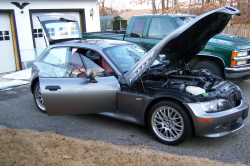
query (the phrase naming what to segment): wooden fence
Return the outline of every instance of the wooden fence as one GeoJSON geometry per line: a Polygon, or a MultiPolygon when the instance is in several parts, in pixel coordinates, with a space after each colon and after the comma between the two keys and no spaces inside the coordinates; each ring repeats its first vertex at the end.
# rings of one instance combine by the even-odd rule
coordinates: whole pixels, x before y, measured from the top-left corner
{"type": "Polygon", "coordinates": [[[222,33],[227,34],[234,35],[250,39],[250,25],[241,25],[243,26],[237,25],[233,25],[235,26],[227,26],[222,32],[222,33]]]}

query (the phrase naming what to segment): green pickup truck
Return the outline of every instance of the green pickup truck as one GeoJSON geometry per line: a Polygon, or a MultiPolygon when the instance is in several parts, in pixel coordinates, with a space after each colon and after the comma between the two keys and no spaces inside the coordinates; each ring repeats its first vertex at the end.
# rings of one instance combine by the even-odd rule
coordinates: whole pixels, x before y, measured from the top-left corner
{"type": "MultiPolygon", "coordinates": [[[[230,80],[236,82],[242,81],[250,78],[250,40],[236,36],[226,35],[221,34],[215,36],[206,44],[205,48],[194,57],[187,66],[192,69],[201,70],[215,74],[219,76],[230,80]]],[[[192,15],[141,15],[139,16],[133,16],[130,21],[126,30],[127,31],[110,31],[102,32],[82,33],[83,39],[107,39],[122,40],[131,42],[136,43],[144,48],[144,49],[149,50],[153,47],[163,38],[168,35],[176,29],[180,27],[187,22],[196,17],[192,15]]]]}

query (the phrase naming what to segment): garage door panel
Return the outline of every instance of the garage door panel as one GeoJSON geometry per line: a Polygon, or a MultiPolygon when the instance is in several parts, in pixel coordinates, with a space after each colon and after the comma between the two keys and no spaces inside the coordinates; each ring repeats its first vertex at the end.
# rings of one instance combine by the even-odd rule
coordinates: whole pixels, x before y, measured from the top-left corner
{"type": "Polygon", "coordinates": [[[9,13],[0,13],[0,18],[1,22],[0,27],[0,73],[8,72],[17,70],[16,69],[15,60],[13,42],[12,38],[11,29],[10,18],[9,13]]]}
{"type": "Polygon", "coordinates": [[[9,56],[14,54],[14,52],[13,48],[8,45],[0,45],[0,50],[1,50],[0,54],[0,58],[5,58],[9,57],[10,59],[15,57],[13,56],[14,57],[9,56]]]}
{"type": "Polygon", "coordinates": [[[11,46],[13,45],[12,41],[0,41],[0,47],[3,46],[2,48],[5,48],[6,49],[6,46],[10,46],[10,48],[14,48],[11,46]],[[5,47],[4,47],[4,46],[5,46],[5,47]]]}
{"type": "Polygon", "coordinates": [[[15,59],[13,58],[1,58],[0,65],[0,73],[8,72],[13,71],[13,70],[16,66],[15,65],[15,59]]]}

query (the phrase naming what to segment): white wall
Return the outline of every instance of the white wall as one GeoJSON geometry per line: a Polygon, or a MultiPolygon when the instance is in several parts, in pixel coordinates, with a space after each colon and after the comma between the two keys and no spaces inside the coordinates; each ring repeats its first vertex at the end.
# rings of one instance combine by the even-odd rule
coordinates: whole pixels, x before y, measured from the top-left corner
{"type": "Polygon", "coordinates": [[[33,48],[33,43],[31,25],[30,19],[29,10],[40,9],[85,9],[86,29],[87,32],[100,31],[100,26],[99,11],[97,3],[97,0],[29,0],[25,1],[21,0],[16,0],[13,2],[19,2],[21,5],[24,1],[25,2],[31,3],[25,7],[23,11],[25,12],[21,13],[21,10],[14,5],[10,3],[12,1],[6,0],[1,0],[0,3],[0,10],[10,10],[14,9],[16,23],[17,31],[19,46],[21,54],[22,61],[24,61],[28,58],[23,57],[26,56],[21,53],[26,51],[24,50],[32,50],[33,48]],[[94,11],[93,20],[90,15],[90,11],[92,7],[94,11]]]}

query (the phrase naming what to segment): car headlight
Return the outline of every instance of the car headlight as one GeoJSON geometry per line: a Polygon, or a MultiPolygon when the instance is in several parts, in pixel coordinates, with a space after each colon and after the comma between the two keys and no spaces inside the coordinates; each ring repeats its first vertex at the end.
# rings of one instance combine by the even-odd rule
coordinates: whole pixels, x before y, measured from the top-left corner
{"type": "Polygon", "coordinates": [[[238,51],[240,52],[236,51],[232,51],[231,55],[231,59],[230,66],[232,67],[236,66],[245,65],[247,64],[247,60],[244,60],[244,56],[247,56],[248,55],[248,51],[238,51]]]}
{"type": "Polygon", "coordinates": [[[237,66],[244,65],[248,64],[247,63],[247,61],[245,60],[241,60],[243,61],[237,61],[237,66]]]}
{"type": "Polygon", "coordinates": [[[241,51],[243,52],[238,52],[238,53],[237,57],[246,56],[248,55],[248,52],[246,51],[241,51]]]}
{"type": "Polygon", "coordinates": [[[222,99],[218,99],[220,100],[215,100],[207,102],[201,102],[200,104],[203,109],[204,110],[206,111],[204,112],[211,113],[218,112],[226,110],[233,108],[230,102],[226,100],[222,99]]]}

